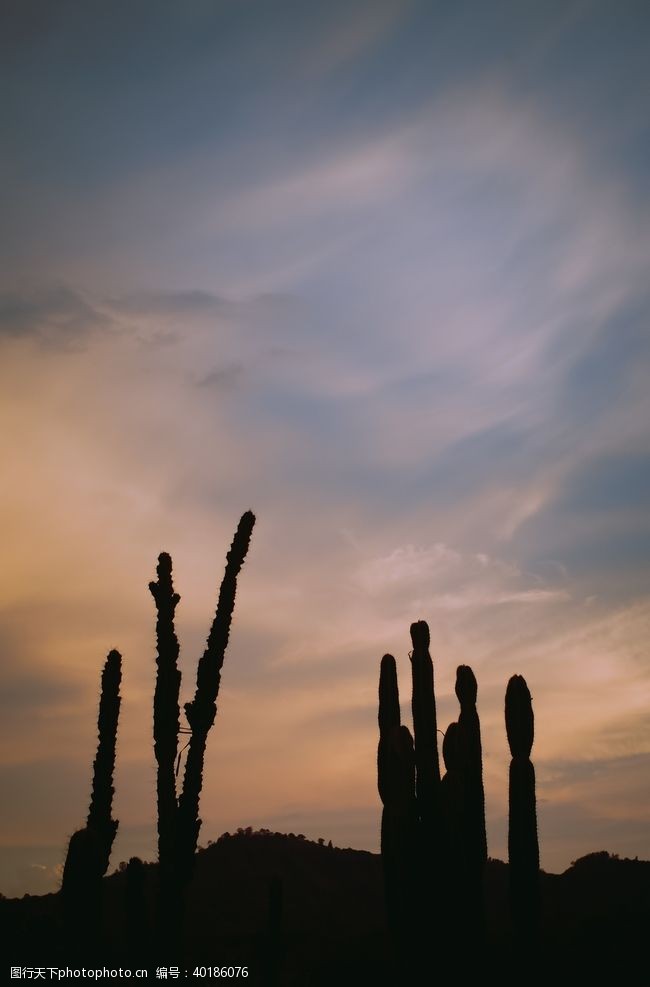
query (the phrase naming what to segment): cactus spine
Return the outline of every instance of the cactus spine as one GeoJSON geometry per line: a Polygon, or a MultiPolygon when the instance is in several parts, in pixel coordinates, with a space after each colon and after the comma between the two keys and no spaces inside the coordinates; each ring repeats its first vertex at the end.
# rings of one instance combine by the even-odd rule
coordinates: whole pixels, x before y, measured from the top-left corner
{"type": "Polygon", "coordinates": [[[63,873],[61,889],[67,938],[76,951],[91,950],[99,942],[101,919],[101,881],[107,870],[118,822],[112,818],[113,782],[117,730],[120,705],[121,655],[113,649],[108,655],[102,672],[98,722],[98,746],[94,761],[90,805],[85,827],[75,832],[70,839],[63,873]]]}
{"type": "Polygon", "coordinates": [[[536,815],[535,772],[530,757],[534,736],[534,717],[529,689],[523,676],[515,675],[508,682],[505,700],[506,731],[512,757],[509,778],[509,820],[508,843],[511,915],[519,946],[529,946],[536,938],[540,908],[539,881],[539,852],[536,815]]]}

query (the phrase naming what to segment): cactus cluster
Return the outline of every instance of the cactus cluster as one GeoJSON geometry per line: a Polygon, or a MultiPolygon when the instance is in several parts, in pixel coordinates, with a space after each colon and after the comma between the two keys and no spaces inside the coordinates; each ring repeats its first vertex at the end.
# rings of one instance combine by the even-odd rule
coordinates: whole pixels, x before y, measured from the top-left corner
{"type": "MultiPolygon", "coordinates": [[[[440,777],[433,664],[429,651],[430,637],[427,622],[419,621],[411,625],[412,706],[414,739],[401,721],[395,657],[386,654],[381,660],[379,690],[378,790],[382,802],[381,845],[388,922],[401,963],[417,963],[425,929],[437,928],[450,943],[460,946],[470,939],[477,959],[485,938],[484,880],[487,851],[480,723],[477,708],[477,681],[471,668],[465,664],[457,668],[455,690],[460,705],[457,722],[449,724],[441,747],[446,772],[440,777]]],[[[532,707],[526,683],[519,675],[510,680],[506,697],[507,732],[513,758],[510,775],[509,854],[512,916],[517,938],[531,940],[539,918],[538,874],[539,868],[535,806],[534,769],[529,759],[533,733],[532,707]]]]}
{"type": "MultiPolygon", "coordinates": [[[[165,953],[178,957],[182,938],[184,892],[191,877],[201,820],[198,815],[207,735],[215,719],[221,672],[229,637],[239,573],[247,554],[256,517],[248,510],[241,518],[229,552],[208,642],[198,665],[196,690],[193,700],[184,705],[190,734],[181,795],[176,790],[178,743],[181,730],[179,701],[181,677],[178,667],[179,645],[174,626],[175,611],[181,597],[173,589],[171,556],[164,552],[158,557],[157,580],[148,584],[156,605],[157,670],[153,719],[154,750],[157,765],[158,851],[158,886],[156,924],[157,947],[165,946],[165,953]]],[[[113,779],[120,698],[121,656],[117,651],[110,651],[102,675],[98,725],[99,741],[94,766],[90,807],[85,827],[74,833],[69,842],[61,888],[66,944],[72,954],[95,954],[101,938],[101,890],[118,824],[112,817],[113,779]]],[[[143,864],[133,857],[126,870],[126,936],[130,955],[141,955],[149,937],[146,917],[143,864]]]]}
{"type": "Polygon", "coordinates": [[[180,726],[179,697],[181,678],[177,665],[179,647],[174,625],[175,610],[180,598],[173,588],[171,558],[164,552],[158,557],[157,580],[149,585],[157,610],[157,675],[154,699],[154,749],[157,762],[159,881],[156,930],[159,945],[172,952],[178,951],[182,936],[184,894],[191,878],[201,821],[198,815],[207,735],[214,722],[222,667],[233,615],[238,576],[248,551],[255,518],[249,510],[241,518],[229,551],[214,618],[204,652],[199,661],[194,699],[184,706],[190,734],[181,795],[176,794],[175,764],[180,726]]]}

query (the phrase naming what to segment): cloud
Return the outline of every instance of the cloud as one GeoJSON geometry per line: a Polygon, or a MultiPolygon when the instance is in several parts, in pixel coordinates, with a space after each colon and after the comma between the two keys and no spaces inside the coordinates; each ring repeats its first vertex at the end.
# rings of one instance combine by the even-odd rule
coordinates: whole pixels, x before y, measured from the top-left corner
{"type": "Polygon", "coordinates": [[[218,391],[231,388],[239,383],[245,375],[245,367],[241,364],[233,364],[220,367],[218,367],[208,373],[198,381],[198,386],[217,390],[218,391]]]}
{"type": "Polygon", "coordinates": [[[138,292],[108,300],[107,304],[115,311],[126,315],[150,319],[164,319],[184,322],[188,319],[221,315],[227,307],[227,301],[212,293],[202,290],[180,290],[176,291],[160,291],[138,292]]]}
{"type": "Polygon", "coordinates": [[[0,292],[0,337],[35,338],[44,345],[61,348],[79,344],[89,333],[111,329],[114,323],[109,315],[88,301],[80,294],[65,286],[39,288],[26,292],[0,292]]]}

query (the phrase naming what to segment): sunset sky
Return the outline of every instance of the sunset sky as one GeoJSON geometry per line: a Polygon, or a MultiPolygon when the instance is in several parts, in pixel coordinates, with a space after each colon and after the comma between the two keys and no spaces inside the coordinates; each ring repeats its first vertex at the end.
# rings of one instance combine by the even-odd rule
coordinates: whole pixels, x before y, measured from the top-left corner
{"type": "Polygon", "coordinates": [[[11,895],[56,889],[67,839],[87,814],[101,666],[110,647],[124,655],[114,814],[121,822],[111,862],[155,855],[155,780],[150,716],[155,672],[154,605],[147,587],[162,549],[174,560],[184,700],[190,699],[230,540],[242,511],[251,507],[258,519],[240,584],[215,726],[209,736],[200,843],[240,826],[266,827],[375,851],[379,845],[380,804],[376,787],[378,661],[386,650],[397,656],[404,722],[410,723],[409,623],[422,618],[430,623],[441,728],[456,718],[455,668],[465,662],[477,673],[483,740],[489,853],[506,857],[508,752],[502,711],[508,677],[523,673],[533,694],[541,865],[554,872],[591,850],[650,857],[648,703],[650,696],[650,329],[650,8],[645,0],[464,0],[7,0],[1,26],[0,444],[2,449],[0,606],[2,770],[0,891],[11,895]]]}

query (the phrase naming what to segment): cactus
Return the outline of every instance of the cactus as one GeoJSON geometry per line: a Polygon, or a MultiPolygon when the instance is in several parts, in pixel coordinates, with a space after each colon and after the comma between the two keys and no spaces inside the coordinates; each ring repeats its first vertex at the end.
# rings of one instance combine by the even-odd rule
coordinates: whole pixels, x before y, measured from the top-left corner
{"type": "Polygon", "coordinates": [[[442,749],[443,759],[446,771],[441,780],[441,806],[449,858],[453,863],[454,868],[457,868],[463,849],[464,824],[463,826],[465,796],[463,779],[459,724],[453,721],[448,727],[443,740],[442,749]]]}
{"type": "Polygon", "coordinates": [[[148,584],[156,605],[157,671],[154,699],[153,731],[155,756],[157,764],[158,854],[158,876],[159,890],[157,901],[159,934],[163,941],[168,941],[178,923],[179,896],[175,878],[175,861],[177,806],[175,764],[177,755],[180,724],[179,698],[181,674],[178,668],[179,645],[174,626],[174,614],[181,597],[173,590],[172,573],[172,561],[168,553],[161,553],[158,558],[157,581],[148,584]]]}
{"type": "Polygon", "coordinates": [[[378,789],[383,804],[381,828],[381,851],[388,922],[400,957],[405,955],[407,940],[413,919],[415,864],[414,855],[417,837],[417,811],[415,797],[415,763],[412,737],[407,727],[400,725],[400,709],[395,658],[387,653],[382,659],[380,669],[379,698],[378,789]]]}
{"type": "Polygon", "coordinates": [[[463,665],[457,669],[456,691],[460,704],[459,722],[450,724],[442,744],[446,773],[441,780],[437,741],[437,724],[433,665],[429,651],[430,635],[425,620],[411,624],[412,706],[414,733],[415,801],[410,777],[408,731],[399,725],[399,707],[395,661],[389,654],[382,659],[380,679],[378,785],[384,807],[382,815],[382,847],[389,921],[403,933],[395,914],[409,914],[411,946],[408,953],[416,963],[422,960],[422,946],[432,927],[447,941],[459,944],[468,933],[476,947],[484,936],[483,880],[487,854],[480,726],[476,705],[477,685],[472,669],[463,665]],[[397,862],[392,843],[395,794],[389,786],[390,768],[395,772],[399,766],[402,799],[408,799],[417,823],[410,828],[409,850],[397,862]],[[415,900],[410,913],[400,904],[396,888],[402,896],[407,893],[415,900]],[[406,731],[398,740],[397,730],[406,731]]]}
{"type": "Polygon", "coordinates": [[[429,828],[437,826],[437,813],[439,796],[440,774],[437,740],[437,729],[433,666],[429,651],[430,634],[428,626],[424,620],[412,624],[410,630],[413,647],[411,655],[412,673],[412,708],[414,735],[416,774],[416,792],[419,816],[422,823],[429,828]]]}
{"type": "Polygon", "coordinates": [[[430,635],[427,623],[421,620],[411,624],[410,633],[413,647],[411,652],[412,678],[412,706],[416,776],[416,799],[419,822],[417,874],[415,878],[418,942],[423,945],[431,927],[437,928],[445,938],[449,912],[443,905],[448,892],[445,883],[447,849],[444,840],[444,827],[441,815],[440,794],[440,772],[437,739],[437,724],[433,665],[429,651],[430,635]]]}
{"type": "Polygon", "coordinates": [[[389,738],[393,731],[400,726],[400,714],[399,697],[396,664],[394,657],[386,653],[381,660],[380,669],[378,722],[379,726],[378,765],[378,788],[381,799],[384,804],[389,791],[390,782],[388,756],[388,744],[389,738]]]}
{"type": "Polygon", "coordinates": [[[445,914],[444,921],[448,943],[459,944],[461,926],[466,927],[466,916],[465,845],[465,794],[459,724],[453,721],[448,727],[443,739],[442,752],[446,773],[442,776],[440,788],[441,822],[444,844],[446,851],[441,860],[439,882],[445,893],[445,914]]]}
{"type": "Polygon", "coordinates": [[[226,567],[219,594],[216,612],[204,653],[198,663],[196,690],[194,700],[185,704],[185,712],[191,731],[188,753],[185,768],[182,792],[178,803],[177,826],[177,863],[181,880],[185,884],[190,880],[201,823],[198,813],[207,735],[215,719],[222,666],[228,642],[237,585],[237,578],[247,554],[256,517],[250,510],[242,515],[227,557],[226,567]]]}
{"type": "Polygon", "coordinates": [[[534,736],[534,718],[529,689],[523,676],[515,675],[508,682],[505,700],[505,715],[507,736],[512,757],[509,778],[509,827],[508,836],[510,901],[513,926],[520,946],[530,946],[536,939],[540,910],[539,871],[539,851],[536,816],[535,773],[530,757],[534,736]]]}
{"type": "Polygon", "coordinates": [[[191,877],[201,821],[198,816],[207,734],[215,719],[221,671],[227,645],[234,607],[237,579],[248,550],[255,517],[249,510],[241,518],[227,557],[226,570],[221,584],[215,616],[204,653],[199,662],[194,700],[185,704],[185,713],[191,730],[181,795],[177,799],[175,763],[178,748],[179,720],[179,699],[181,676],[177,666],[179,645],[174,626],[175,609],[181,597],[173,590],[171,557],[165,552],[158,557],[157,581],[148,584],[157,608],[157,674],[154,701],[154,749],[157,762],[158,828],[159,864],[156,933],[159,948],[164,947],[177,958],[182,935],[185,890],[191,877]]]}
{"type": "Polygon", "coordinates": [[[464,881],[466,897],[465,905],[466,923],[472,924],[475,937],[482,937],[485,931],[484,876],[487,859],[487,846],[485,816],[485,803],[482,772],[482,754],[479,717],[476,706],[477,682],[470,666],[462,665],[457,668],[455,691],[460,704],[460,712],[458,722],[458,745],[459,767],[462,774],[464,800],[462,818],[463,839],[464,881]]]}
{"type": "Polygon", "coordinates": [[[181,795],[177,798],[175,762],[178,750],[180,673],[177,666],[179,646],[174,626],[175,609],[181,597],[173,590],[171,557],[165,552],[158,557],[157,580],[148,584],[157,608],[157,674],[154,701],[154,747],[158,768],[157,778],[159,871],[156,926],[157,944],[177,959],[182,935],[185,890],[191,878],[201,821],[198,816],[207,734],[215,719],[221,671],[227,645],[234,607],[237,579],[248,550],[255,517],[249,510],[241,518],[227,557],[226,570],[221,584],[215,616],[204,653],[199,662],[194,700],[185,704],[185,713],[191,730],[181,795]]]}
{"type": "Polygon", "coordinates": [[[70,839],[63,872],[61,892],[64,912],[64,922],[69,945],[77,951],[92,950],[99,942],[101,919],[101,881],[107,870],[118,822],[112,818],[113,776],[115,762],[116,740],[120,705],[121,659],[119,652],[112,650],[108,655],[102,672],[98,722],[98,745],[94,763],[90,805],[85,827],[75,832],[70,839]]]}

